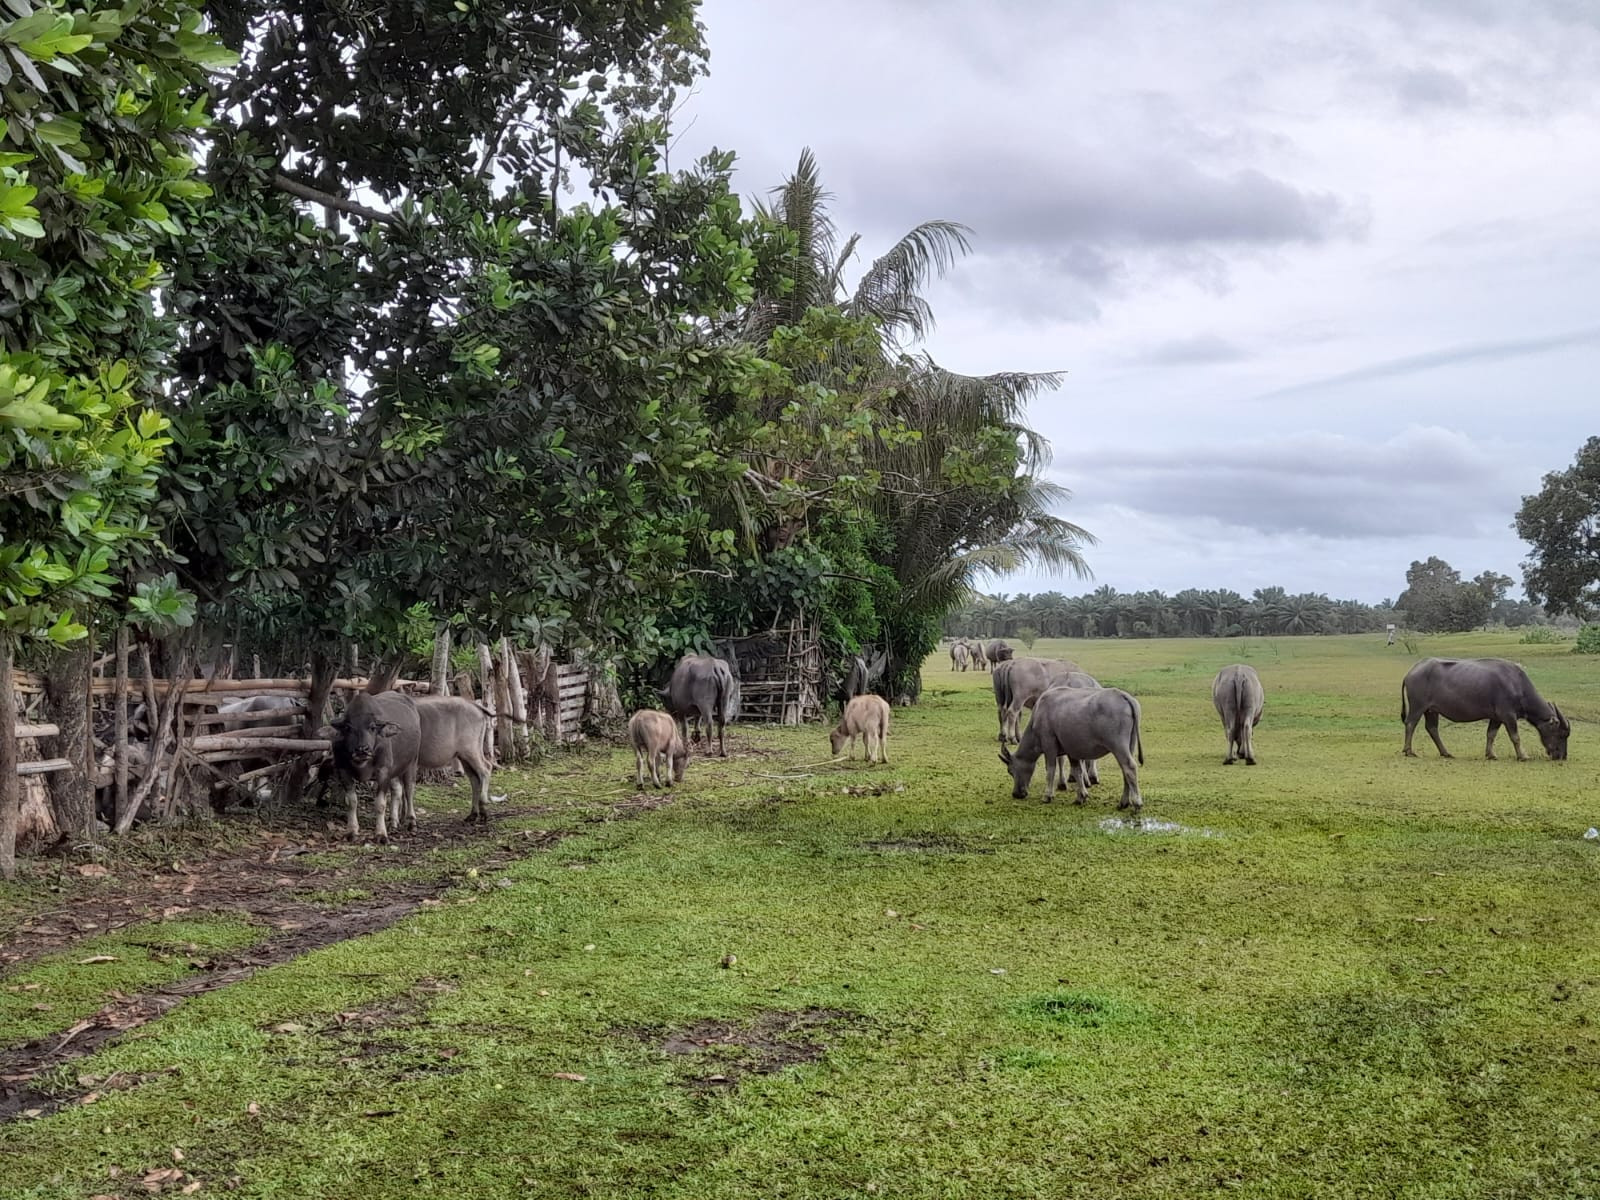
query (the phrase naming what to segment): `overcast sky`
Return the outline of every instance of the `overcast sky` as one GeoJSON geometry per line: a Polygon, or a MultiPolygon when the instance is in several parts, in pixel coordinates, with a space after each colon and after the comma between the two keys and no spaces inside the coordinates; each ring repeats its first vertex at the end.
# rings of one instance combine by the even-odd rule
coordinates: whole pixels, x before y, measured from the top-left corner
{"type": "MultiPolygon", "coordinates": [[[[1089,555],[1098,582],[1124,589],[1278,585],[1373,601],[1399,593],[1409,561],[1438,553],[1468,576],[1491,568],[1517,577],[1524,546],[1509,527],[1520,499],[1594,434],[1600,338],[1600,10],[1598,0],[1348,0],[1344,4],[1210,0],[809,0],[705,0],[712,72],[682,115],[676,156],[718,147],[738,152],[740,191],[759,195],[790,171],[803,146],[816,151],[841,231],[860,231],[868,261],[920,220],[961,220],[976,231],[976,252],[932,293],[939,325],[927,348],[957,371],[1066,370],[1064,386],[1035,402],[1030,419],[1055,445],[1054,475],[1075,493],[1064,514],[1101,538],[1089,555]]],[[[995,591],[1082,590],[1074,581],[1018,574],[995,591]]]]}

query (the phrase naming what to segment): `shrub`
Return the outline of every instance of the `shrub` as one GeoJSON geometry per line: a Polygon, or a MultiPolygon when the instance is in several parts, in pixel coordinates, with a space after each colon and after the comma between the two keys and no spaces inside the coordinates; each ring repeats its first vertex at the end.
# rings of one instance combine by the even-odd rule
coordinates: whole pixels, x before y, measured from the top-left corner
{"type": "Polygon", "coordinates": [[[1519,639],[1519,644],[1556,644],[1566,640],[1564,635],[1558,630],[1550,626],[1532,626],[1525,631],[1519,639]]]}
{"type": "Polygon", "coordinates": [[[1031,627],[1023,627],[1015,630],[1015,637],[1027,649],[1032,650],[1038,636],[1038,631],[1031,627]]]}
{"type": "Polygon", "coordinates": [[[1600,654],[1600,624],[1591,623],[1583,626],[1578,633],[1573,653],[1582,654],[1600,654]]]}

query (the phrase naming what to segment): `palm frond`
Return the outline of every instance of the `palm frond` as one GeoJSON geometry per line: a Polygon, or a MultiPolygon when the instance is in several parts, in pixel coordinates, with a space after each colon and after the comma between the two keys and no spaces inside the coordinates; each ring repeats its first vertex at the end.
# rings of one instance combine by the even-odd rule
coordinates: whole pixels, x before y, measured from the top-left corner
{"type": "Polygon", "coordinates": [[[908,340],[918,340],[932,330],[934,323],[932,310],[921,294],[932,280],[947,272],[957,259],[971,250],[970,229],[958,222],[935,220],[921,223],[869,267],[854,291],[849,307],[855,314],[875,317],[892,340],[906,334],[908,340]]]}

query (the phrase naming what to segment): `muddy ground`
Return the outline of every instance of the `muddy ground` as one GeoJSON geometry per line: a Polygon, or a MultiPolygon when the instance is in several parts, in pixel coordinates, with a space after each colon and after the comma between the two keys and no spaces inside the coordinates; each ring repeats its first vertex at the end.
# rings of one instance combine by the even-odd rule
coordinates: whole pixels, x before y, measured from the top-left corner
{"type": "MultiPolygon", "coordinates": [[[[555,831],[525,827],[549,809],[529,804],[496,806],[487,825],[469,824],[453,813],[419,814],[417,832],[399,835],[387,848],[353,847],[339,823],[314,810],[231,817],[207,833],[174,839],[158,833],[112,848],[72,848],[32,861],[20,917],[13,907],[0,948],[0,973],[7,975],[43,956],[70,950],[79,943],[139,923],[210,916],[244,920],[273,932],[243,950],[190,959],[194,974],[142,993],[113,996],[99,1011],[66,1029],[20,1045],[7,1045],[0,1031],[0,1121],[57,1108],[73,1099],[33,1087],[43,1074],[80,1059],[181,1004],[188,997],[226,987],[318,948],[385,929],[464,882],[473,869],[477,886],[490,886],[483,876],[595,824],[640,815],[668,801],[666,797],[646,793],[621,797],[584,815],[578,825],[555,831]]],[[[114,1079],[84,1083],[104,1090],[139,1082],[114,1079]]]]}

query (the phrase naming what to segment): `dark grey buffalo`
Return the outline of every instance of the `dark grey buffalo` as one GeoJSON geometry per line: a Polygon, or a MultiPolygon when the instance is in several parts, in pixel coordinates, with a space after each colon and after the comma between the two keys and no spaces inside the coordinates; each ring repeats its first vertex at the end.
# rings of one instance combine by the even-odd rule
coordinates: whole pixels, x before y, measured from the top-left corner
{"type": "Polygon", "coordinates": [[[1247,765],[1255,765],[1252,731],[1259,724],[1264,706],[1264,690],[1256,670],[1246,664],[1232,664],[1221,669],[1213,681],[1213,703],[1221,718],[1228,741],[1227,755],[1223,765],[1231,765],[1241,756],[1247,765]]]}
{"type": "Polygon", "coordinates": [[[712,656],[686,655],[677,664],[667,686],[660,693],[678,726],[685,745],[689,745],[688,720],[695,721],[693,740],[697,745],[700,740],[700,725],[704,724],[706,736],[706,752],[709,756],[712,728],[716,729],[719,755],[726,758],[725,725],[737,719],[739,703],[739,682],[726,661],[712,656]]]}
{"type": "Polygon", "coordinates": [[[1108,753],[1116,758],[1125,782],[1119,808],[1142,809],[1142,797],[1137,786],[1137,764],[1143,765],[1139,704],[1134,697],[1118,689],[1080,689],[1060,687],[1047,690],[1038,698],[1032,719],[1015,753],[1003,747],[999,756],[1014,780],[1013,798],[1025,799],[1040,756],[1046,760],[1046,802],[1053,799],[1059,778],[1065,773],[1076,786],[1076,804],[1087,800],[1087,766],[1108,753]],[[1073,770],[1063,772],[1063,761],[1073,770]]]}
{"type": "Polygon", "coordinates": [[[1546,752],[1552,760],[1565,760],[1571,725],[1555,705],[1541,698],[1522,666],[1502,659],[1447,659],[1429,658],[1415,664],[1407,673],[1402,683],[1401,718],[1405,727],[1404,754],[1415,757],[1411,738],[1420,719],[1442,757],[1452,757],[1443,745],[1437,728],[1440,716],[1455,722],[1487,721],[1486,758],[1495,759],[1494,744],[1499,727],[1505,726],[1520,762],[1528,759],[1521,747],[1517,719],[1527,719],[1539,733],[1546,752]]]}
{"type": "Polygon", "coordinates": [[[388,794],[394,788],[407,797],[414,789],[421,735],[417,704],[410,696],[396,691],[373,695],[364,692],[354,695],[343,715],[332,723],[335,734],[332,747],[335,766],[346,785],[348,829],[352,840],[359,836],[355,782],[373,784],[375,794],[375,836],[380,843],[388,840],[386,817],[388,794]]]}
{"type": "Polygon", "coordinates": [[[1048,688],[1058,683],[1064,683],[1068,675],[1081,670],[1076,663],[1051,661],[1035,658],[1013,658],[999,663],[991,676],[1000,729],[999,738],[1002,745],[1019,742],[1020,715],[1024,708],[1032,708],[1038,697],[1048,688]]]}
{"type": "Polygon", "coordinates": [[[985,647],[985,653],[991,667],[1005,661],[1011,661],[1014,657],[1014,649],[1003,640],[997,639],[988,643],[985,647]]]}

